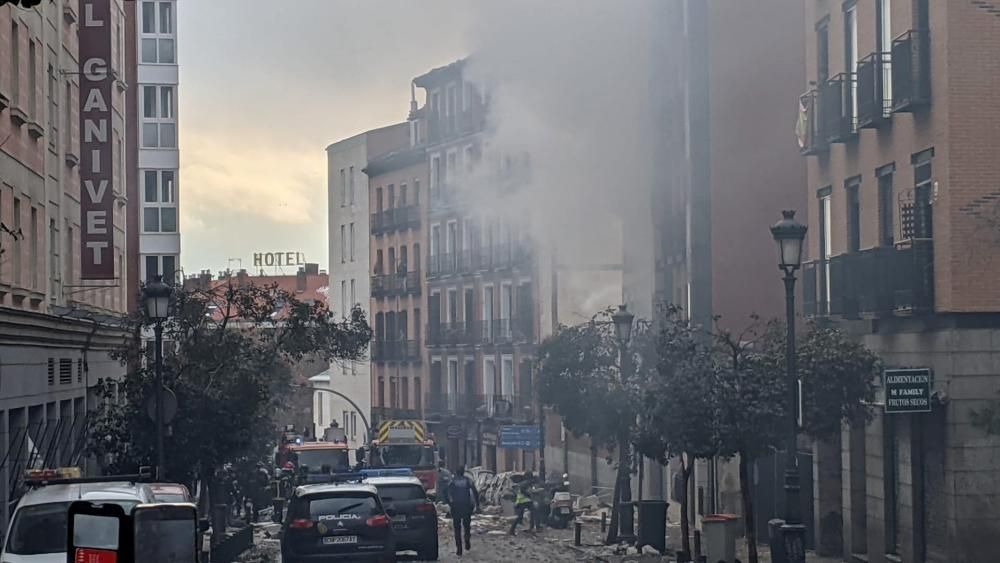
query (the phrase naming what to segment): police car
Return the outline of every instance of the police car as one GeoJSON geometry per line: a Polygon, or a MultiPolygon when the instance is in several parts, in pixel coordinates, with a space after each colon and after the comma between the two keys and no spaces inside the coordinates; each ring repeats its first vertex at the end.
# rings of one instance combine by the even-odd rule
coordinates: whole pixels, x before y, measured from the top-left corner
{"type": "Polygon", "coordinates": [[[343,482],[326,484],[304,485],[296,488],[289,502],[282,528],[281,547],[283,563],[303,563],[337,561],[362,561],[395,562],[395,538],[391,518],[395,513],[385,509],[375,486],[362,482],[343,482]]]}
{"type": "Polygon", "coordinates": [[[65,563],[67,559],[67,515],[71,502],[79,500],[120,505],[128,514],[136,505],[154,502],[154,497],[149,485],[142,483],[142,475],[98,478],[81,478],[80,468],[64,468],[56,470],[29,470],[24,480],[28,490],[19,500],[7,531],[6,538],[0,559],[1,563],[65,563]]]}

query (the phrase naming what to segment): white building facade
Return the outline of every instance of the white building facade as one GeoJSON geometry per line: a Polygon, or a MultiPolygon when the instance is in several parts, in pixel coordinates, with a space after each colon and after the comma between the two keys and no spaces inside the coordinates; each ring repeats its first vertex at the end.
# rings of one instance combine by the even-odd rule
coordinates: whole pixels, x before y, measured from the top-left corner
{"type": "MultiPolygon", "coordinates": [[[[327,146],[328,177],[329,304],[335,311],[347,317],[355,306],[359,306],[370,320],[369,234],[370,226],[368,188],[368,177],[361,171],[367,166],[368,150],[368,134],[363,133],[327,146]]],[[[314,386],[332,389],[351,398],[357,407],[332,393],[316,392],[314,399],[314,420],[317,436],[322,436],[325,429],[335,422],[344,429],[352,449],[365,443],[364,420],[370,420],[371,402],[371,375],[370,362],[366,359],[352,362],[335,362],[328,371],[311,379],[314,386]]]]}
{"type": "Polygon", "coordinates": [[[139,239],[139,272],[141,280],[148,281],[161,274],[167,282],[181,279],[180,271],[178,111],[177,16],[178,0],[142,0],[137,7],[136,22],[137,83],[136,88],[138,114],[133,132],[138,140],[138,151],[139,239]]]}

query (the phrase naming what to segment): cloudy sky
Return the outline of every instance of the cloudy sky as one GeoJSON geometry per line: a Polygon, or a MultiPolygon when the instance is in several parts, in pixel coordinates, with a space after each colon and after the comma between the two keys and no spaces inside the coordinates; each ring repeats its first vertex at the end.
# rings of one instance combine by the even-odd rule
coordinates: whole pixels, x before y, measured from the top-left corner
{"type": "Polygon", "coordinates": [[[472,15],[469,3],[461,0],[296,0],[287,3],[270,0],[183,0],[178,4],[179,32],[182,217],[182,263],[187,274],[203,269],[218,271],[230,265],[229,259],[241,259],[246,268],[254,251],[298,251],[327,267],[325,147],[330,143],[368,129],[405,119],[408,108],[410,78],[461,57],[468,51],[472,15]]]}

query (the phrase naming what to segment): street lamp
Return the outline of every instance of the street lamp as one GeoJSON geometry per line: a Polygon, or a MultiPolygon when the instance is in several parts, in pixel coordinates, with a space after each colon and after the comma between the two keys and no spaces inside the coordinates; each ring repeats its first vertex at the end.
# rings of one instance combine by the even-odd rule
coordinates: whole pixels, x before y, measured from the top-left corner
{"type": "MultiPolygon", "coordinates": [[[[612,317],[614,325],[615,334],[619,342],[621,379],[624,387],[630,375],[631,365],[628,348],[632,334],[634,314],[627,310],[627,305],[622,304],[612,317]]],[[[620,540],[630,541],[635,538],[634,527],[634,515],[632,510],[631,483],[631,473],[633,458],[630,443],[620,444],[620,447],[630,449],[627,455],[628,465],[622,485],[619,520],[620,540]]]]}
{"type": "Polygon", "coordinates": [[[156,407],[155,411],[156,439],[157,479],[161,480],[165,478],[164,437],[164,392],[162,346],[163,323],[169,316],[170,300],[172,291],[170,286],[163,282],[161,276],[156,276],[153,281],[146,284],[142,291],[142,299],[148,318],[154,321],[155,345],[155,364],[156,386],[155,393],[156,407]]]}
{"type": "Polygon", "coordinates": [[[772,553],[775,563],[805,563],[804,541],[805,537],[805,526],[801,523],[800,506],[800,479],[797,461],[797,435],[799,424],[800,383],[797,374],[795,347],[795,309],[794,300],[795,272],[801,267],[803,242],[808,228],[794,219],[795,210],[784,210],[782,220],[773,225],[770,229],[779,251],[779,269],[783,271],[786,299],[786,361],[788,384],[789,425],[786,439],[784,524],[780,528],[781,542],[776,545],[772,543],[772,553]]]}

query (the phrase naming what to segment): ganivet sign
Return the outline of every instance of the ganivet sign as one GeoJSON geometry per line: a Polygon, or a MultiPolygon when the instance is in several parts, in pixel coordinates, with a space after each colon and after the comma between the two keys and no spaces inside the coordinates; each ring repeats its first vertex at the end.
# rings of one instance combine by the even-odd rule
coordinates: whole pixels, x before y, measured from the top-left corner
{"type": "Polygon", "coordinates": [[[79,27],[80,124],[81,162],[80,168],[81,190],[81,278],[91,280],[107,280],[115,278],[113,208],[114,204],[113,171],[113,149],[110,136],[112,125],[112,94],[113,78],[110,72],[112,57],[111,10],[112,0],[80,0],[81,23],[79,27]]]}

